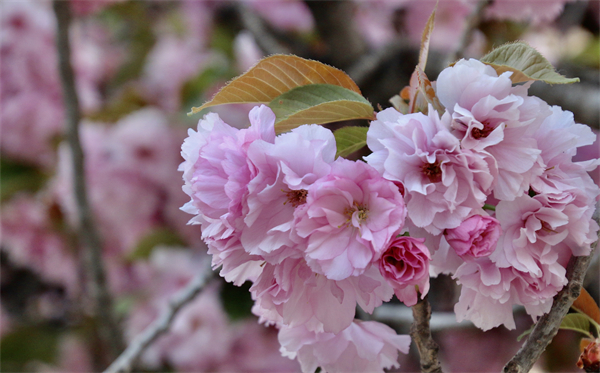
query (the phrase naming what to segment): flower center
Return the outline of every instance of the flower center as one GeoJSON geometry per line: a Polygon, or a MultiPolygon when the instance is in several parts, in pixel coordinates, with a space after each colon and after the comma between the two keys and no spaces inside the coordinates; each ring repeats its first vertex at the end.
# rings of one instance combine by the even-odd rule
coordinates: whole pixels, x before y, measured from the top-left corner
{"type": "Polygon", "coordinates": [[[294,208],[306,203],[306,200],[308,192],[309,191],[302,189],[298,190],[293,190],[285,192],[286,194],[287,199],[284,203],[284,205],[288,203],[289,202],[294,208]]]}
{"type": "Polygon", "coordinates": [[[477,128],[473,128],[471,132],[471,136],[475,139],[485,138],[495,129],[494,126],[486,122],[481,123],[485,126],[481,129],[477,128]]]}
{"type": "Polygon", "coordinates": [[[422,167],[423,174],[428,177],[431,182],[433,183],[440,182],[442,179],[442,171],[440,165],[440,161],[436,161],[435,163],[425,163],[422,167]]]}
{"type": "Polygon", "coordinates": [[[365,221],[368,217],[368,212],[369,212],[366,206],[358,204],[355,200],[353,206],[348,207],[344,210],[344,214],[348,217],[348,222],[350,222],[354,213],[357,212],[357,216],[360,223],[361,222],[365,221]]]}

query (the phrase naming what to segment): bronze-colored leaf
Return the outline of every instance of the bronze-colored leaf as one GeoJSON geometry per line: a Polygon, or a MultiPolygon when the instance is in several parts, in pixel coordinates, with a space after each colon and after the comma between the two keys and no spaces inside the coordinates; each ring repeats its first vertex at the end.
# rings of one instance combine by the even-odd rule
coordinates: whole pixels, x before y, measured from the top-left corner
{"type": "Polygon", "coordinates": [[[418,66],[417,66],[411,77],[410,84],[408,91],[410,99],[408,106],[409,106],[408,113],[421,112],[427,113],[428,109],[428,104],[431,104],[433,108],[441,114],[444,112],[444,108],[438,99],[431,83],[422,69],[418,66]]]}
{"type": "Polygon", "coordinates": [[[580,312],[587,315],[594,321],[598,324],[600,324],[600,310],[598,306],[594,300],[591,296],[585,289],[586,288],[581,288],[581,292],[578,298],[574,302],[572,306],[574,308],[580,312]]]}
{"type": "Polygon", "coordinates": [[[260,60],[257,64],[245,73],[231,81],[216,94],[212,99],[201,106],[192,108],[191,114],[196,113],[207,107],[223,104],[236,103],[268,103],[277,97],[295,88],[311,84],[328,84],[342,87],[361,95],[360,89],[348,75],[340,70],[317,61],[306,59],[291,55],[273,55],[260,60]]]}

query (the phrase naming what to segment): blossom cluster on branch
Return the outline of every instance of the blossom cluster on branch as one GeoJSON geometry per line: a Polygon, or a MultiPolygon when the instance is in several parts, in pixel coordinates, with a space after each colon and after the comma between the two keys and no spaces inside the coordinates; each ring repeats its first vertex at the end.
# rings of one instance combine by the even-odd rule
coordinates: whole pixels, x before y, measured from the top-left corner
{"type": "MultiPolygon", "coordinates": [[[[598,148],[587,128],[573,123],[571,114],[527,95],[528,86],[513,86],[506,78],[471,59],[446,70],[432,86],[441,104],[422,114],[402,114],[390,109],[373,114],[373,104],[384,104],[411,75],[426,19],[437,8],[428,75],[456,56],[481,56],[493,45],[522,38],[565,72],[574,75],[568,64],[583,68],[581,88],[593,78],[595,48],[599,3],[564,0],[520,1],[445,0],[440,2],[419,0],[326,2],[254,0],[233,1],[21,0],[0,3],[0,250],[1,282],[0,329],[3,368],[10,371],[103,371],[116,356],[120,333],[136,353],[125,354],[125,370],[240,371],[377,371],[402,364],[402,370],[417,370],[418,356],[406,354],[410,338],[402,334],[408,321],[365,315],[394,296],[409,306],[428,293],[434,313],[432,328],[439,331],[436,312],[452,306],[438,296],[454,293],[451,280],[429,284],[430,275],[451,273],[464,289],[456,313],[485,329],[501,324],[522,328],[522,311],[512,320],[511,305],[522,303],[533,317],[549,307],[552,295],[562,286],[567,256],[585,254],[597,228],[588,220],[597,189],[585,175],[598,161],[574,162],[598,157],[598,148]],[[198,119],[184,118],[191,105],[205,101],[229,81],[274,53],[292,53],[343,68],[357,84],[351,90],[361,96],[360,118],[372,120],[367,140],[367,127],[346,127],[333,133],[309,119],[293,131],[276,136],[291,126],[268,98],[258,102],[269,105],[255,109],[245,130],[250,103],[214,108],[226,125],[210,113],[184,146],[190,196],[182,192],[177,167],[186,130],[198,119]],[[187,291],[205,260],[207,249],[226,280],[246,287],[239,289],[215,277],[183,301],[148,344],[140,343],[167,314],[180,289],[187,291]],[[84,263],[87,249],[77,233],[80,204],[72,181],[84,179],[94,227],[101,237],[94,264],[84,263]],[[78,128],[85,169],[73,172],[72,157],[78,147],[65,142],[66,123],[77,105],[82,116],[78,128]],[[73,84],[61,80],[58,59],[71,62],[77,99],[62,90],[73,84]],[[120,329],[108,336],[109,324],[92,303],[99,301],[115,314],[120,329]],[[107,297],[95,296],[91,280],[104,267],[107,297]],[[367,143],[373,153],[366,162],[342,159],[367,143]],[[70,9],[72,18],[53,13],[53,2],[70,9]],[[200,225],[185,225],[190,216],[178,208],[191,198],[186,208],[200,225]],[[357,134],[356,143],[344,149],[344,133],[357,134]],[[279,328],[261,326],[251,314],[251,296],[259,321],[279,328]],[[57,47],[56,42],[68,28],[69,42],[57,47]]],[[[483,363],[474,357],[492,343],[499,353],[484,363],[493,368],[507,361],[516,344],[496,332],[470,337],[468,352],[452,338],[465,339],[448,323],[436,337],[446,370],[478,369],[483,363]]],[[[594,103],[595,84],[581,96],[564,87],[549,88],[582,105],[566,106],[580,122],[596,123],[583,114],[594,103]]],[[[554,365],[552,353],[542,356],[541,364],[554,365]]],[[[592,347],[583,362],[594,361],[592,347]]],[[[341,105],[342,110],[352,106],[352,99],[341,105]]]]}
{"type": "Polygon", "coordinates": [[[249,128],[237,129],[225,123],[215,113],[206,114],[182,145],[184,190],[192,199],[182,209],[194,216],[189,223],[200,225],[215,268],[221,267],[221,275],[234,284],[252,281],[253,311],[263,323],[278,326],[282,354],[298,359],[305,373],[319,366],[330,373],[360,366],[372,372],[395,366],[398,351],[407,353],[409,336],[400,336],[383,324],[354,320],[356,305],[368,313],[394,295],[410,307],[429,291],[429,274],[450,273],[463,288],[455,310],[458,320],[468,319],[484,330],[503,324],[514,329],[512,305],[522,305],[534,319],[548,311],[554,295],[566,284],[565,267],[570,256],[589,255],[599,227],[591,218],[600,190],[587,173],[600,165],[600,160],[572,162],[577,148],[594,142],[595,136],[588,127],[575,123],[572,114],[527,94],[530,83],[513,86],[510,71],[499,75],[494,68],[474,59],[460,61],[440,73],[434,89],[444,112],[428,107],[428,113],[403,114],[393,107],[379,112],[367,131],[367,144],[372,152],[362,162],[336,157],[336,143],[332,131],[314,124],[306,124],[275,136],[275,114],[265,105],[251,109],[249,128]]]}
{"type": "Polygon", "coordinates": [[[441,115],[430,108],[428,115],[418,114],[403,115],[392,109],[381,111],[371,126],[366,140],[373,153],[365,159],[387,178],[404,185],[410,235],[426,237],[430,248],[435,250],[431,263],[431,274],[450,273],[462,286],[461,297],[455,308],[458,320],[468,319],[484,330],[503,324],[510,329],[515,328],[512,312],[513,305],[523,305],[534,319],[549,311],[553,297],[566,283],[565,268],[570,256],[590,255],[591,245],[597,238],[598,225],[591,219],[600,190],[588,173],[600,164],[598,159],[582,162],[571,161],[578,147],[592,144],[596,137],[588,127],[574,122],[572,113],[548,105],[537,97],[526,95],[529,84],[512,86],[510,71],[499,75],[492,67],[473,59],[460,61],[440,73],[436,86],[436,93],[445,110],[441,115]]]}
{"type": "MultiPolygon", "coordinates": [[[[362,366],[369,371],[397,366],[397,351],[408,352],[409,336],[397,336],[391,328],[375,322],[354,321],[356,305],[369,312],[392,297],[393,288],[386,280],[386,271],[379,271],[379,262],[403,227],[406,210],[399,188],[364,162],[335,158],[335,140],[331,131],[316,125],[305,125],[276,137],[274,128],[275,116],[268,106],[259,106],[250,111],[250,128],[239,130],[223,122],[217,114],[208,114],[184,142],[181,153],[185,160],[180,167],[186,181],[184,189],[192,200],[182,208],[195,216],[191,223],[200,224],[215,267],[222,266],[221,275],[238,285],[249,279],[254,283],[250,290],[255,301],[253,311],[263,323],[279,326],[283,354],[292,357],[297,356],[304,371],[309,372],[320,366],[332,371],[341,371],[350,366],[362,366]]],[[[407,276],[408,281],[399,281],[401,289],[413,285],[414,278],[407,276]]]]}

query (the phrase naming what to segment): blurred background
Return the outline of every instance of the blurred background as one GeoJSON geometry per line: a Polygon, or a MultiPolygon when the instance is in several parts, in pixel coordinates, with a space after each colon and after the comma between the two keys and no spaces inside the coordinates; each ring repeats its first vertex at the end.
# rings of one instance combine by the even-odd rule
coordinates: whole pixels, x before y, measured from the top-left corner
{"type": "MultiPolygon", "coordinates": [[[[189,117],[185,114],[212,97],[226,82],[247,70],[262,57],[277,53],[291,53],[339,67],[350,75],[375,107],[390,107],[389,99],[406,86],[417,62],[421,33],[436,2],[423,0],[321,1],[177,1],[69,0],[72,17],[69,33],[76,88],[82,113],[80,136],[85,156],[85,175],[90,203],[102,244],[102,261],[113,309],[124,346],[158,316],[170,297],[200,271],[207,252],[198,226],[185,225],[191,217],[178,209],[189,199],[181,190],[180,147],[188,128],[194,128],[203,113],[189,117]]],[[[3,372],[92,372],[106,368],[122,345],[108,343],[87,285],[91,275],[75,230],[76,208],[71,182],[70,150],[65,142],[66,114],[58,68],[57,23],[50,0],[3,0],[0,4],[0,266],[0,365],[3,372]]],[[[576,121],[589,125],[598,133],[600,104],[600,1],[551,0],[440,0],[426,73],[432,81],[450,63],[464,57],[481,57],[495,46],[521,38],[536,48],[565,76],[581,78],[581,83],[565,86],[549,86],[537,81],[528,92],[574,113],[576,121]]],[[[177,316],[169,333],[159,338],[142,356],[135,371],[170,372],[299,372],[298,363],[280,356],[276,330],[259,325],[251,312],[250,283],[238,288],[213,275],[205,290],[177,316]]],[[[432,327],[445,371],[464,372],[499,371],[522,344],[516,338],[533,323],[521,308],[515,310],[517,330],[496,329],[483,333],[468,323],[456,324],[452,311],[460,291],[450,277],[433,278],[429,297],[434,312],[432,327]]],[[[540,371],[576,371],[580,335],[562,330],[533,370],[540,371]]],[[[407,335],[412,319],[410,309],[393,302],[373,316],[407,335]]],[[[241,128],[248,125],[248,104],[213,108],[227,123],[241,128]]],[[[597,249],[585,285],[598,303],[599,266],[597,249]]],[[[417,350],[412,346],[410,355],[400,355],[401,371],[419,371],[417,350]]],[[[598,142],[579,151],[579,160],[600,156],[598,142]]]]}

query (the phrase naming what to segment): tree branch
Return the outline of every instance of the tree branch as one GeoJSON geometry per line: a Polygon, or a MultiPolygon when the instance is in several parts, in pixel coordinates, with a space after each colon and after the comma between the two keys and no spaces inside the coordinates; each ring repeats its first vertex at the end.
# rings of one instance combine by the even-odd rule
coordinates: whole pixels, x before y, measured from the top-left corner
{"type": "Polygon", "coordinates": [[[426,295],[425,295],[425,298],[418,301],[417,304],[412,307],[414,321],[411,327],[410,335],[412,339],[416,344],[419,352],[420,358],[421,371],[429,373],[437,372],[441,373],[442,371],[441,365],[438,359],[438,353],[439,347],[436,342],[432,339],[429,322],[431,317],[431,308],[426,295]]]}
{"type": "Polygon", "coordinates": [[[91,210],[88,202],[85,179],[84,156],[79,138],[79,124],[81,117],[78,98],[75,87],[75,79],[70,60],[71,56],[68,31],[71,20],[69,1],[54,0],[53,6],[57,21],[57,32],[56,39],[59,62],[60,75],[63,91],[63,99],[66,111],[67,123],[66,137],[71,151],[71,160],[73,176],[72,181],[78,215],[78,225],[77,229],[78,239],[85,248],[84,252],[86,268],[88,275],[88,291],[94,304],[94,316],[99,322],[98,329],[99,335],[106,345],[111,358],[118,355],[122,348],[122,336],[112,313],[112,300],[107,289],[102,257],[102,246],[99,234],[95,228],[91,210]]]}
{"type": "Polygon", "coordinates": [[[213,273],[209,265],[210,261],[207,259],[205,263],[199,267],[200,272],[189,282],[187,286],[175,294],[170,300],[164,313],[138,335],[123,352],[103,373],[107,373],[130,372],[142,354],[158,337],[167,332],[175,317],[182,308],[196,297],[201,291],[213,273]]]}
{"type": "MultiPolygon", "coordinates": [[[[575,300],[579,296],[585,275],[591,260],[591,256],[571,257],[567,268],[567,275],[568,283],[554,298],[551,310],[540,318],[525,342],[514,357],[505,365],[503,372],[508,373],[522,373],[529,372],[535,362],[536,362],[558,331],[562,320],[575,300]]],[[[597,208],[595,214],[595,219],[598,220],[598,215],[599,211],[597,208]]],[[[598,241],[596,241],[595,248],[598,244],[598,241]]]]}
{"type": "Polygon", "coordinates": [[[568,284],[555,296],[551,310],[540,318],[526,341],[517,353],[506,365],[503,371],[506,373],[522,373],[529,372],[533,365],[546,348],[558,331],[561,322],[574,301],[580,295],[582,281],[590,261],[590,256],[584,257],[572,257],[567,268],[567,277],[569,280],[568,284]]]}

